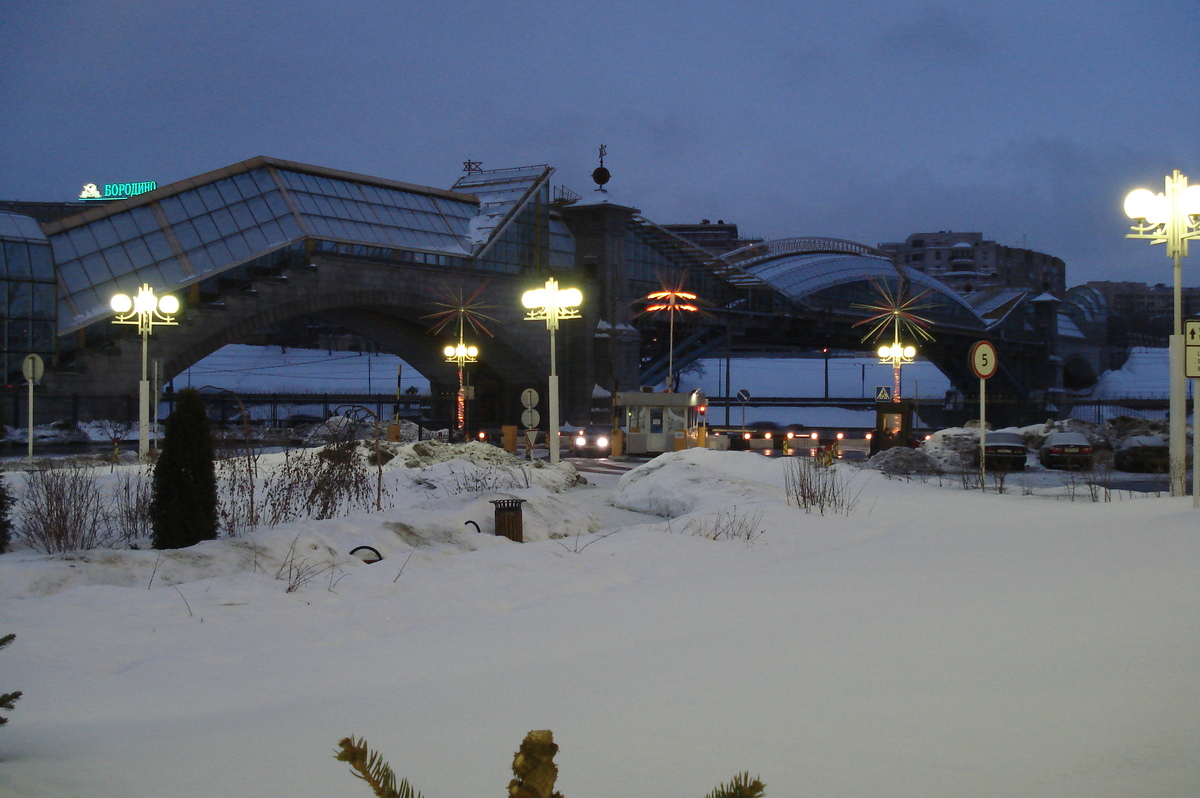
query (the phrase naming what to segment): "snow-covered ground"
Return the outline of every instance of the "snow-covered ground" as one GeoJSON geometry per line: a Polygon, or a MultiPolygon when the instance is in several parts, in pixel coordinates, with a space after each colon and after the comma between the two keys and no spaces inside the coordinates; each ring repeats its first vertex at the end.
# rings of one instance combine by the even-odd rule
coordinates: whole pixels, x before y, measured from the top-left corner
{"type": "Polygon", "coordinates": [[[549,728],[560,745],[558,789],[569,798],[622,795],[702,795],[743,769],[759,775],[776,796],[1194,796],[1200,793],[1200,536],[1191,499],[1121,495],[1093,504],[1084,492],[963,490],[958,478],[898,479],[839,463],[834,488],[852,506],[847,512],[807,512],[788,502],[784,485],[799,460],[700,450],[664,455],[621,476],[592,473],[579,485],[572,465],[526,467],[476,443],[464,451],[427,444],[406,448],[384,471],[388,509],[321,521],[303,520],[178,551],[97,551],[53,557],[21,551],[0,556],[0,632],[18,636],[0,656],[0,691],[25,691],[0,734],[0,795],[106,798],[246,796],[368,796],[370,790],[331,756],[339,738],[361,734],[428,798],[499,794],[508,782],[512,754],[527,730],[549,728]],[[491,499],[524,497],[524,545],[494,536],[491,499]],[[290,593],[285,563],[328,568],[290,593]],[[360,544],[376,547],[385,559],[369,566],[348,553],[360,544]]]}

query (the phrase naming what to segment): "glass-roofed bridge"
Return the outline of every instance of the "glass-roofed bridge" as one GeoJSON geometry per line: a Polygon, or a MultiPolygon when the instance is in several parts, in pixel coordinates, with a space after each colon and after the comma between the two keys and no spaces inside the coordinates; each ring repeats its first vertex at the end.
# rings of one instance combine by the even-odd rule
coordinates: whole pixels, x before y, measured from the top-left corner
{"type": "Polygon", "coordinates": [[[565,419],[587,419],[597,390],[626,390],[662,382],[666,375],[667,319],[640,312],[642,298],[666,284],[684,285],[703,299],[706,312],[675,322],[675,368],[699,357],[809,351],[816,349],[874,350],[863,324],[883,289],[918,294],[934,340],[920,347],[954,382],[970,389],[966,352],[973,341],[988,336],[1008,355],[997,384],[1025,403],[1053,384],[1052,347],[1037,303],[1018,299],[984,314],[943,284],[860,244],[821,237],[766,241],[717,257],[642,217],[637,209],[614,201],[602,187],[584,197],[553,187],[549,166],[470,171],[445,190],[260,156],[116,202],[98,204],[32,230],[26,218],[3,213],[15,233],[5,237],[8,324],[4,356],[9,383],[19,382],[21,358],[36,351],[47,361],[46,396],[72,397],[72,415],[102,416],[104,404],[84,400],[135,396],[141,351],[131,333],[111,324],[110,298],[148,284],[181,300],[180,325],[154,335],[150,349],[164,383],[221,346],[278,335],[289,321],[314,318],[361,334],[400,356],[432,382],[436,413],[446,414],[457,385],[456,367],[441,355],[447,336],[431,334],[432,315],[465,304],[486,318],[487,333],[475,336],[482,353],[472,372],[480,423],[510,422],[520,413],[520,391],[545,384],[550,348],[543,325],[526,323],[519,296],[552,276],[583,291],[582,319],[561,325],[558,356],[565,419]]]}

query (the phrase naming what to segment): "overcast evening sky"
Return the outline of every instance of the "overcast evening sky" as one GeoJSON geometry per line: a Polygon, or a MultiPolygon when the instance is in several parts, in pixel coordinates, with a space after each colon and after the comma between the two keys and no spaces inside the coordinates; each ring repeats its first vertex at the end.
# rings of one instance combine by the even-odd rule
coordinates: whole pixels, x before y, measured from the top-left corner
{"type": "MultiPolygon", "coordinates": [[[[1163,177],[1176,167],[1200,184],[1200,24],[1195,0],[924,2],[869,0],[759,2],[363,0],[257,2],[246,0],[3,0],[0,14],[0,199],[73,200],[85,182],[173,182],[260,154],[430,186],[450,187],[469,158],[488,168],[547,163],[558,169],[553,181],[584,195],[602,143],[613,196],[658,223],[737,222],[744,235],[773,238],[819,234],[873,244],[937,230],[968,230],[1064,258],[1069,285],[1096,279],[1171,282],[1170,265],[1162,247],[1124,239],[1123,196],[1140,185],[1162,191],[1163,177]]],[[[1200,285],[1200,242],[1183,272],[1185,284],[1200,285]]]]}

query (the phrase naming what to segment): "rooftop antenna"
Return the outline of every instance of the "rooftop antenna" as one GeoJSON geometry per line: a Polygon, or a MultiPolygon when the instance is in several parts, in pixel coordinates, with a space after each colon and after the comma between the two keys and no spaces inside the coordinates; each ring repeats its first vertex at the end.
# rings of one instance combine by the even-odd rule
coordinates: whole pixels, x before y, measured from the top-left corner
{"type": "Polygon", "coordinates": [[[463,171],[468,174],[479,173],[483,172],[481,161],[467,160],[463,162],[463,171]]]}
{"type": "Polygon", "coordinates": [[[604,166],[604,158],[606,154],[606,145],[601,144],[599,147],[599,167],[593,171],[592,176],[593,181],[602,189],[605,184],[610,180],[611,174],[604,166]]]}

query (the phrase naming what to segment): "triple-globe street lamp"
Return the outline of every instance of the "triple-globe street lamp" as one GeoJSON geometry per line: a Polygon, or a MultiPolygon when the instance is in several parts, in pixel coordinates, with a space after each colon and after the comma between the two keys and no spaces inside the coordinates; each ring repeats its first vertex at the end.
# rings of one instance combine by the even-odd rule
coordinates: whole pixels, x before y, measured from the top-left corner
{"type": "Polygon", "coordinates": [[[178,300],[170,295],[156,297],[150,285],[143,284],[136,295],[117,294],[112,297],[110,306],[117,315],[112,323],[119,324],[136,325],[142,338],[141,380],[139,384],[139,459],[146,460],[149,452],[149,421],[150,389],[147,371],[148,338],[154,326],[173,326],[178,323],[173,319],[180,307],[178,300]]]}
{"type": "Polygon", "coordinates": [[[555,334],[560,320],[581,318],[578,308],[582,301],[582,295],[578,288],[560,289],[556,280],[550,277],[544,287],[525,292],[522,296],[522,304],[528,310],[524,320],[544,320],[550,335],[550,372],[548,386],[548,441],[550,462],[555,465],[560,461],[559,444],[559,390],[556,360],[555,334]]]}
{"type": "MultiPolygon", "coordinates": [[[[1200,237],[1200,185],[1188,187],[1186,176],[1176,170],[1165,178],[1165,192],[1155,193],[1147,189],[1136,189],[1128,194],[1124,202],[1125,214],[1136,222],[1125,237],[1151,240],[1152,244],[1166,244],[1166,253],[1174,262],[1174,315],[1173,332],[1169,340],[1169,447],[1171,496],[1186,495],[1186,385],[1182,312],[1182,288],[1181,259],[1188,255],[1188,240],[1200,237]]],[[[1199,495],[1193,501],[1200,501],[1199,495]]]]}

